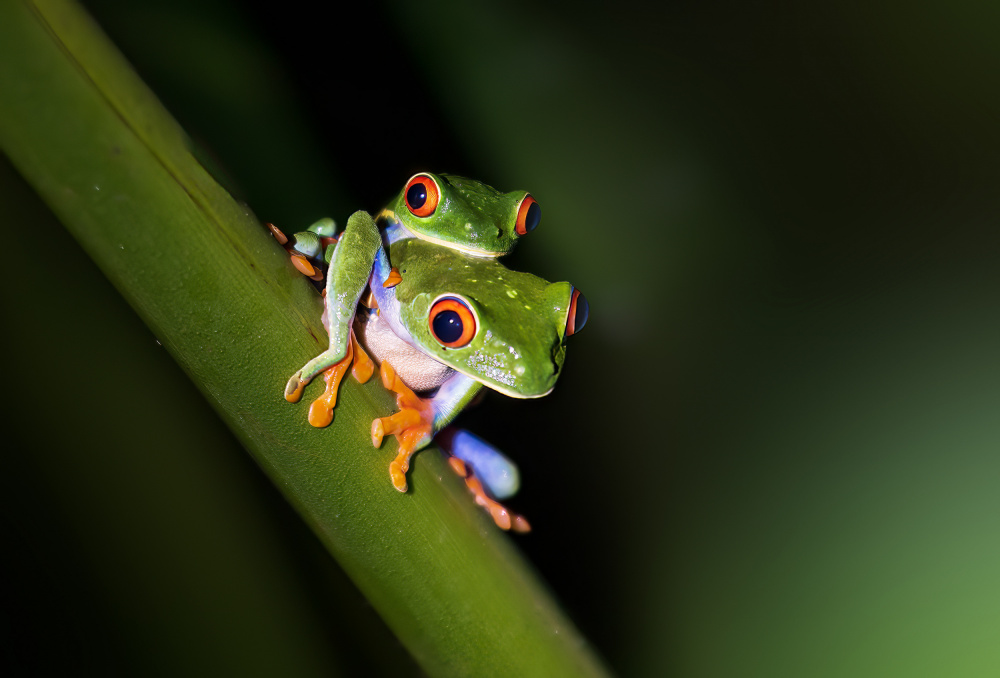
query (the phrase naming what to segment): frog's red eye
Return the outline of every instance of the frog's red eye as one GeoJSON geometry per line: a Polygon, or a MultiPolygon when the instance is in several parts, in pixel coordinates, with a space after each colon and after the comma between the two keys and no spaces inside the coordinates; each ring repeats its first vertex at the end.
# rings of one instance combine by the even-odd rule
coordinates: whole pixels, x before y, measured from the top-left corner
{"type": "Polygon", "coordinates": [[[522,236],[536,228],[539,223],[541,214],[541,207],[529,193],[522,201],[519,207],[515,226],[515,230],[518,235],[522,236]]]}
{"type": "Polygon", "coordinates": [[[580,331],[586,323],[589,315],[589,304],[584,295],[578,290],[574,288],[572,293],[568,316],[566,332],[566,336],[570,336],[580,331]]]}
{"type": "Polygon", "coordinates": [[[409,180],[404,190],[404,197],[406,205],[410,212],[418,217],[427,217],[434,213],[439,203],[440,194],[436,182],[429,176],[425,174],[418,174],[409,180]]]}
{"type": "Polygon", "coordinates": [[[430,309],[429,318],[429,327],[434,338],[444,346],[450,348],[460,348],[468,345],[476,334],[476,319],[470,308],[462,301],[453,297],[444,297],[435,302],[430,309]]]}

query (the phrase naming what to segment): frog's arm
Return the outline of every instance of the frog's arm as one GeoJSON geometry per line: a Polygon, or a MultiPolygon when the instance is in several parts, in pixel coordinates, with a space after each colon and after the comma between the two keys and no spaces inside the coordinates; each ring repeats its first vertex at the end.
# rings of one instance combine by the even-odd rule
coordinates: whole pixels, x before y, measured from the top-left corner
{"type": "MultiPolygon", "coordinates": [[[[383,361],[380,370],[383,385],[397,393],[398,413],[372,421],[372,443],[378,448],[386,434],[396,435],[399,450],[389,469],[393,484],[401,493],[407,490],[406,474],[412,456],[431,441],[432,437],[448,425],[475,397],[482,387],[480,383],[457,372],[444,383],[431,398],[420,398],[400,380],[388,361],[383,361]]],[[[465,481],[479,505],[483,506],[501,529],[527,533],[531,529],[527,519],[510,512],[495,499],[514,495],[519,485],[517,467],[492,446],[464,431],[457,432],[450,428],[445,430],[439,438],[453,468],[465,481]]]]}
{"type": "Polygon", "coordinates": [[[293,375],[286,386],[285,398],[294,403],[300,398],[303,389],[316,375],[348,358],[352,323],[358,302],[369,280],[373,266],[382,248],[381,236],[372,218],[365,212],[359,211],[352,215],[331,256],[326,285],[326,308],[327,326],[330,342],[327,350],[309,362],[293,375]]]}
{"type": "Polygon", "coordinates": [[[376,419],[372,422],[371,434],[373,445],[379,448],[385,435],[395,435],[398,443],[398,455],[390,465],[390,476],[396,489],[402,492],[407,490],[406,474],[412,455],[430,443],[434,435],[454,419],[457,414],[469,404],[482,387],[480,383],[457,372],[442,384],[432,397],[422,398],[416,395],[399,377],[389,361],[383,360],[379,369],[383,385],[396,393],[398,412],[390,416],[376,419]]]}
{"type": "Polygon", "coordinates": [[[434,416],[432,428],[434,435],[450,424],[458,414],[466,408],[480,392],[483,384],[460,373],[455,372],[449,379],[445,381],[434,395],[429,399],[433,406],[434,416]]]}

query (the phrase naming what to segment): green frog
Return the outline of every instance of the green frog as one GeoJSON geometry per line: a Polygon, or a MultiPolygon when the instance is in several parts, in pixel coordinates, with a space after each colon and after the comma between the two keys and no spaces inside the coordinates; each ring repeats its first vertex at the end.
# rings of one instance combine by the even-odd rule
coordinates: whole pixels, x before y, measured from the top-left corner
{"type": "MultiPolygon", "coordinates": [[[[297,371],[286,384],[285,399],[297,403],[307,383],[324,373],[327,389],[310,407],[309,422],[318,428],[330,424],[340,381],[350,366],[357,381],[368,381],[378,361],[382,384],[396,393],[398,412],[372,421],[372,444],[378,448],[387,434],[396,436],[399,451],[388,469],[393,486],[403,493],[411,457],[447,426],[485,387],[516,398],[542,397],[551,391],[561,371],[565,354],[565,339],[583,328],[590,311],[585,297],[568,282],[550,283],[532,274],[512,271],[497,260],[540,223],[540,206],[526,191],[502,193],[478,181],[444,174],[419,173],[410,179],[396,198],[374,219],[362,210],[352,215],[338,238],[332,220],[324,219],[285,242],[299,270],[315,279],[322,279],[321,262],[328,263],[323,321],[330,338],[329,348],[297,371]]],[[[516,466],[492,446],[466,432],[449,430],[439,438],[453,467],[500,528],[524,532],[531,528],[527,521],[498,502],[516,493],[519,483],[516,466]]]]}

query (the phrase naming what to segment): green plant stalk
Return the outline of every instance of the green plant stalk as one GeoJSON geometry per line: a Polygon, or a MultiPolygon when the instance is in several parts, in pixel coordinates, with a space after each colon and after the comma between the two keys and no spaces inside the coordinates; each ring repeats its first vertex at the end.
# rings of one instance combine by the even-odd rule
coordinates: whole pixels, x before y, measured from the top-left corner
{"type": "MultiPolygon", "coordinates": [[[[192,156],[187,137],[80,7],[66,0],[0,3],[0,146],[169,350],[426,671],[433,675],[604,675],[602,665],[511,544],[472,503],[470,496],[436,453],[421,452],[411,472],[411,491],[403,496],[390,486],[387,469],[395,443],[373,451],[368,435],[370,421],[393,410],[393,398],[374,380],[365,386],[345,382],[333,426],[319,431],[305,424],[306,406],[285,403],[281,388],[290,373],[325,347],[319,299],[309,284],[290,269],[286,257],[246,208],[236,204],[192,156]]],[[[138,374],[134,381],[120,384],[121,397],[140,398],[145,384],[138,374]]]]}

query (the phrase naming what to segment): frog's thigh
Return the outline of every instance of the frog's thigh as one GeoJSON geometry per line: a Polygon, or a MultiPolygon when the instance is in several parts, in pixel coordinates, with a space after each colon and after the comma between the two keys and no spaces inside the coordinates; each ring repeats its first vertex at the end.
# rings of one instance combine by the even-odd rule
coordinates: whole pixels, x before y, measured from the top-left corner
{"type": "Polygon", "coordinates": [[[514,496],[519,488],[520,481],[517,466],[496,448],[468,431],[450,429],[455,431],[450,437],[449,453],[469,465],[491,495],[497,499],[504,499],[514,496]]]}
{"type": "Polygon", "coordinates": [[[329,349],[342,358],[347,353],[351,327],[361,295],[368,284],[374,263],[382,246],[381,236],[372,218],[366,212],[360,211],[352,215],[333,252],[327,276],[326,297],[328,330],[330,341],[329,349]]]}

